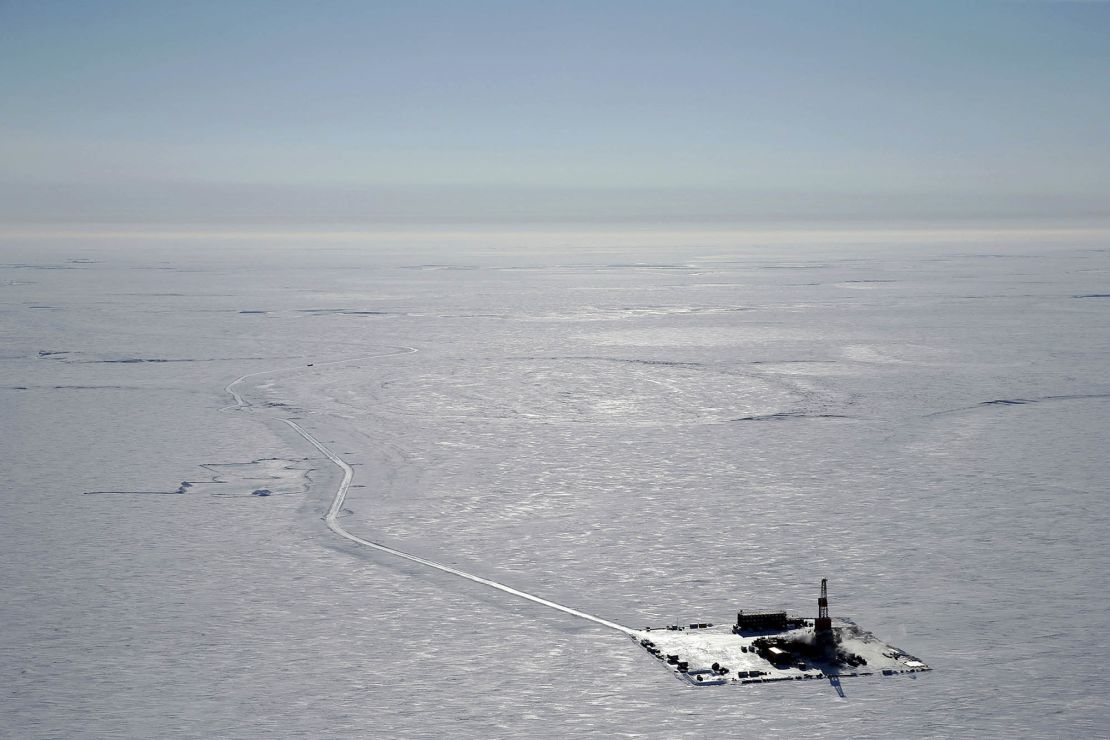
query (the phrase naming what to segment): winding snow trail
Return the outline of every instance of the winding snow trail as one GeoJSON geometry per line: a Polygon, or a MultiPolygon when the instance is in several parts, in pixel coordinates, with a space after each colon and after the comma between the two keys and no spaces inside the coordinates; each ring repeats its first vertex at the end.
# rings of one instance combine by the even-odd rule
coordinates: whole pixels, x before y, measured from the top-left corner
{"type": "MultiPolygon", "coordinates": [[[[487,586],[509,594],[621,632],[630,636],[635,633],[633,629],[511,587],[505,584],[457,569],[453,567],[359,537],[346,530],[338,521],[338,516],[341,511],[354,475],[352,467],[324,444],[293,420],[284,418],[276,419],[289,426],[344,472],[343,476],[324,520],[328,528],[336,534],[352,542],[487,586]]],[[[223,411],[239,410],[253,406],[235,390],[235,386],[249,378],[283,371],[279,369],[256,372],[241,376],[227,385],[225,390],[236,402],[219,410],[223,411]]],[[[400,351],[314,364],[314,367],[324,367],[370,359],[414,353],[419,350],[412,347],[405,347],[400,351]]],[[[284,370],[303,369],[299,367],[284,370]]]]}

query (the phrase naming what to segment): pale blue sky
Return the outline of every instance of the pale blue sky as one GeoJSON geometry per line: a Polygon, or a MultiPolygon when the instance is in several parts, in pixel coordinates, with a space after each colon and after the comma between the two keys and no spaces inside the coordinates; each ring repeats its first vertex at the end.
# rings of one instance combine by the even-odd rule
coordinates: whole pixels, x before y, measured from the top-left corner
{"type": "Polygon", "coordinates": [[[876,221],[1110,217],[1110,3],[1076,2],[474,2],[129,2],[0,0],[0,219],[11,222],[135,221],[140,222],[348,223],[390,221],[876,221]]]}

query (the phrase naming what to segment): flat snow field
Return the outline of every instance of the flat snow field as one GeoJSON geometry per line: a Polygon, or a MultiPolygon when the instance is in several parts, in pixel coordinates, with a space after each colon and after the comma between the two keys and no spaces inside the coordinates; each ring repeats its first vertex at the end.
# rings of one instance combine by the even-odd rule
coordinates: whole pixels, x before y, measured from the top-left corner
{"type": "MultiPolygon", "coordinates": [[[[801,234],[773,245],[725,232],[236,235],[113,231],[0,236],[0,592],[0,737],[694,737],[738,731],[763,737],[1086,737],[1107,735],[1110,610],[1110,458],[1105,453],[1110,417],[1110,245],[1100,233],[921,234],[862,239],[801,234]],[[831,608],[935,670],[849,681],[796,680],[697,691],[627,636],[646,625],[729,622],[739,608],[808,610],[821,577],[829,577],[831,608]]],[[[707,651],[690,669],[723,662],[707,651]]]]}

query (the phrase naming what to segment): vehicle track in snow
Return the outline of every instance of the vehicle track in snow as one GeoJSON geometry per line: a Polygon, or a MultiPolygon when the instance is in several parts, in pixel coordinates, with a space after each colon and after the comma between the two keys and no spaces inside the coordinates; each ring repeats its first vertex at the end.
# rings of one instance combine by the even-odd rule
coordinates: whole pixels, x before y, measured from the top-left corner
{"type": "MultiPolygon", "coordinates": [[[[340,523],[338,518],[354,477],[353,468],[332,450],[292,419],[278,417],[277,420],[290,427],[342,471],[343,476],[327,512],[323,518],[329,530],[341,537],[362,546],[366,547],[462,578],[582,619],[587,620],[632,636],[636,632],[631,628],[514,588],[506,584],[470,573],[451,566],[360,537],[346,530],[340,523]]],[[[235,386],[250,378],[280,372],[304,369],[297,367],[267,370],[246,374],[229,383],[224,389],[236,402],[219,410],[223,412],[240,410],[252,407],[251,403],[235,390],[235,386]]],[[[389,357],[418,352],[414,347],[401,347],[399,351],[314,364],[315,369],[371,359],[389,357]]]]}

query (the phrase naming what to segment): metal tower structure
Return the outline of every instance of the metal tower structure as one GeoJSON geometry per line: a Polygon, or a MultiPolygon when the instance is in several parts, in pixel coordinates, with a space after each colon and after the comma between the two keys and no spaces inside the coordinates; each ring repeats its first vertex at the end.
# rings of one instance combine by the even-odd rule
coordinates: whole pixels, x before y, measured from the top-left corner
{"type": "Polygon", "coordinates": [[[832,631],[831,619],[829,615],[828,607],[827,588],[827,579],[821,579],[820,595],[818,600],[819,614],[814,624],[815,632],[818,636],[825,635],[831,635],[832,631]]]}

